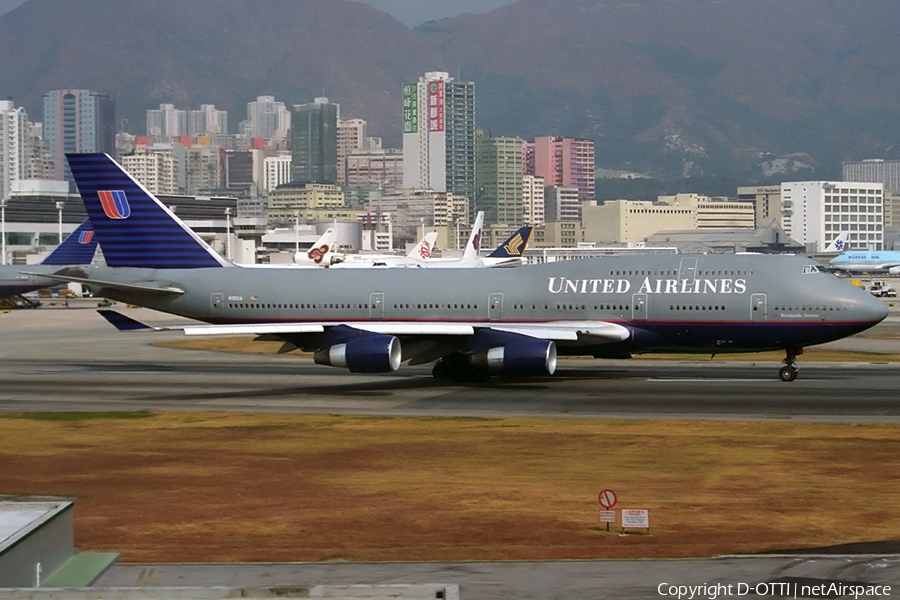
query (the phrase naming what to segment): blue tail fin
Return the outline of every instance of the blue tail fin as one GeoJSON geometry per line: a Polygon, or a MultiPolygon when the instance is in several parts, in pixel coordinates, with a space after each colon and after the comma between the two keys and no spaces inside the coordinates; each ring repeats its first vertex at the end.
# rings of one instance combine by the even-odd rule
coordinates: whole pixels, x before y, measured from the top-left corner
{"type": "Polygon", "coordinates": [[[43,261],[43,265],[86,265],[91,263],[94,257],[98,243],[92,227],[91,219],[87,219],[70,235],[43,261]]]}
{"type": "Polygon", "coordinates": [[[195,268],[224,266],[229,265],[167,208],[109,156],[101,153],[87,154],[66,154],[68,162],[108,265],[114,267],[176,268],[195,268]]]}
{"type": "Polygon", "coordinates": [[[501,258],[514,258],[522,257],[527,246],[533,231],[533,227],[529,226],[524,226],[518,230],[509,238],[488,256],[490,257],[501,258]]]}

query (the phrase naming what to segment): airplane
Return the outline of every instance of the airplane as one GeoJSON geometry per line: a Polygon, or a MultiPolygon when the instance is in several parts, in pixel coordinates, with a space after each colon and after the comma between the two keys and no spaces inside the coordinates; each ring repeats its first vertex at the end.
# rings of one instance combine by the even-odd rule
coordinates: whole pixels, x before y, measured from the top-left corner
{"type": "Polygon", "coordinates": [[[437,232],[429,232],[404,256],[377,254],[342,254],[340,262],[335,262],[332,266],[338,268],[361,268],[384,267],[408,267],[412,261],[419,261],[426,260],[431,256],[437,236],[437,232]]]}
{"type": "Polygon", "coordinates": [[[555,373],[559,354],[628,359],[638,353],[680,352],[710,354],[782,350],[786,355],[778,375],[783,382],[797,378],[796,358],[805,347],[840,339],[872,327],[888,316],[886,304],[804,257],[771,255],[701,255],[671,254],[621,255],[522,266],[514,269],[399,269],[367,270],[242,268],[223,259],[106,154],[71,154],[66,156],[109,265],[63,268],[52,278],[83,283],[106,297],[201,321],[198,325],[152,328],[113,310],[100,313],[120,330],[178,329],[189,335],[257,335],[257,339],[282,340],[282,353],[298,349],[314,352],[314,362],[363,373],[392,373],[405,361],[412,365],[434,363],[432,375],[439,380],[482,381],[494,374],[543,376],[555,373]]]}
{"type": "Polygon", "coordinates": [[[524,226],[519,229],[488,256],[482,258],[484,265],[489,267],[502,266],[517,266],[525,264],[524,253],[531,238],[534,228],[531,226],[524,226]]]}
{"type": "Polygon", "coordinates": [[[842,252],[846,249],[847,243],[847,238],[850,233],[846,231],[842,231],[825,249],[825,253],[831,253],[842,252]]]}
{"type": "Polygon", "coordinates": [[[852,250],[843,253],[829,261],[829,265],[833,268],[850,273],[886,273],[896,276],[900,275],[900,251],[870,251],[852,250]]]}
{"type": "Polygon", "coordinates": [[[45,278],[41,276],[44,272],[51,273],[66,265],[86,265],[91,263],[95,254],[98,242],[92,231],[91,220],[87,219],[59,245],[41,264],[25,267],[32,274],[22,274],[23,266],[0,266],[0,298],[19,295],[59,284],[58,280],[45,278]]]}
{"type": "Polygon", "coordinates": [[[327,267],[340,262],[343,260],[343,254],[334,252],[336,236],[336,230],[333,228],[328,228],[312,245],[308,251],[304,252],[296,252],[293,258],[295,264],[302,266],[317,267],[327,267]]]}

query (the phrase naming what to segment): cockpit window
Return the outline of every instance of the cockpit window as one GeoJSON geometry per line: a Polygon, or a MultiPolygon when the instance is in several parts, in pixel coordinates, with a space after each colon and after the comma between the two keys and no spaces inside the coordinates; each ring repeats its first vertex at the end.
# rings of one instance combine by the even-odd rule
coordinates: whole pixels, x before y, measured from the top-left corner
{"type": "Polygon", "coordinates": [[[827,273],[829,272],[824,266],[820,265],[804,265],[802,273],[804,274],[821,273],[827,273]]]}

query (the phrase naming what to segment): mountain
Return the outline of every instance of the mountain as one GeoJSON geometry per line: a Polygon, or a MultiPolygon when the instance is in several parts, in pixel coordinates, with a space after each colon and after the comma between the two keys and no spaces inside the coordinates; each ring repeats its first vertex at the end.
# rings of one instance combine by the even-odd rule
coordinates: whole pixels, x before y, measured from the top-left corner
{"type": "Polygon", "coordinates": [[[476,115],[479,126],[493,134],[528,138],[538,135],[584,136],[596,140],[599,166],[662,176],[738,175],[749,182],[789,172],[804,177],[838,178],[842,159],[900,158],[900,42],[893,29],[900,20],[900,4],[894,0],[522,0],[486,13],[428,22],[413,30],[373,7],[347,0],[190,0],[91,0],[30,0],[0,19],[0,54],[14,58],[0,62],[0,96],[12,96],[35,119],[41,119],[41,95],[50,89],[73,86],[112,92],[129,131],[143,132],[145,110],[166,101],[184,109],[208,102],[229,111],[232,130],[244,116],[246,103],[262,93],[295,104],[323,95],[341,104],[342,116],[364,118],[389,145],[399,145],[400,85],[432,70],[443,70],[476,83],[476,115]]]}

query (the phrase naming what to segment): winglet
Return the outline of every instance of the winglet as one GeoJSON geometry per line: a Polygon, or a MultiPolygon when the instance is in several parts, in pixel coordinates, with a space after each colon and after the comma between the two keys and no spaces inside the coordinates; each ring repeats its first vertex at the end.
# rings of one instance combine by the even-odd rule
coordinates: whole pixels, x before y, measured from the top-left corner
{"type": "Polygon", "coordinates": [[[41,264],[48,265],[89,265],[93,260],[98,243],[92,227],[90,219],[86,219],[81,225],[58,246],[41,264]]]}
{"type": "Polygon", "coordinates": [[[120,331],[128,331],[156,329],[118,312],[113,310],[98,310],[97,312],[120,331]]]}
{"type": "Polygon", "coordinates": [[[176,269],[233,266],[214,251],[151,193],[108,155],[102,153],[66,154],[74,178],[108,266],[119,267],[170,268],[176,269]]]}

